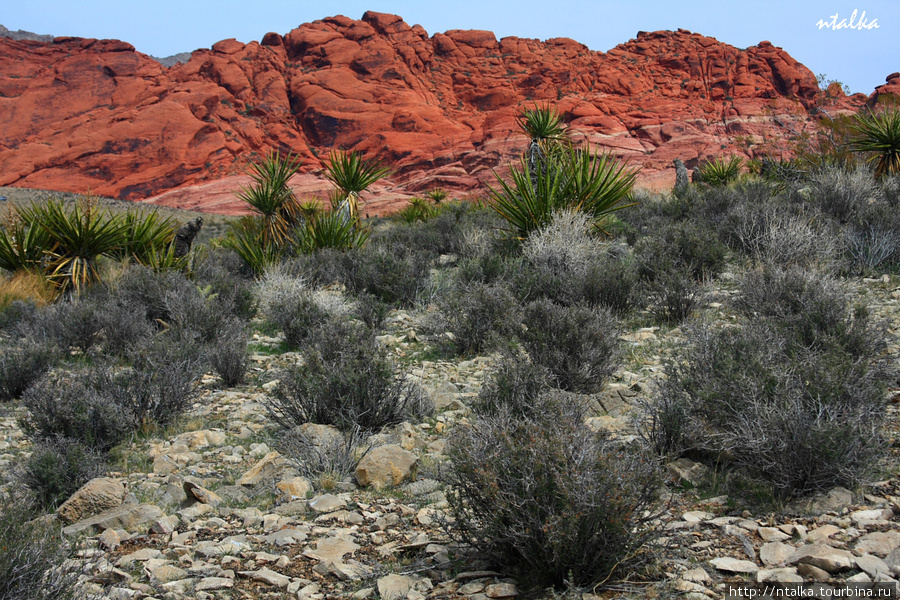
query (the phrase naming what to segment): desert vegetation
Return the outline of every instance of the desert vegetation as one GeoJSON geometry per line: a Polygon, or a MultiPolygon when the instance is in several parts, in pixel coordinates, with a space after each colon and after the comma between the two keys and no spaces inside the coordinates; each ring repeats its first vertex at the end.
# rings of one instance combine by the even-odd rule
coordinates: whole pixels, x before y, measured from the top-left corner
{"type": "MultiPolygon", "coordinates": [[[[145,445],[162,454],[169,433],[220,426],[234,447],[246,439],[266,439],[310,484],[310,492],[367,493],[356,468],[386,442],[405,440],[444,492],[438,510],[448,558],[425,566],[433,572],[493,569],[532,589],[589,589],[622,581],[659,582],[668,505],[708,495],[727,496],[728,511],[775,511],[840,485],[855,490],[874,480],[897,476],[890,458],[887,398],[897,381],[893,305],[873,301],[900,275],[900,192],[891,145],[879,142],[892,117],[860,117],[850,152],[840,161],[757,164],[749,174],[735,157],[710,157],[693,185],[678,195],[634,191],[635,168],[569,140],[563,118],[548,106],[524,111],[518,123],[532,141],[482,202],[459,201],[436,189],[394,217],[363,220],[358,211],[359,196],[388,171],[354,153],[332,153],[326,175],[336,188],[331,201],[295,198],[287,182],[300,165],[291,156],[269,155],[251,169],[253,183],[240,194],[254,214],[233,222],[227,234],[176,260],[170,249],[176,223],[150,212],[113,213],[86,201],[70,207],[54,201],[13,211],[0,231],[0,400],[25,437],[28,451],[3,490],[26,489],[28,501],[7,497],[0,517],[0,572],[21,568],[23,583],[63,598],[75,576],[62,565],[75,547],[31,518],[54,510],[88,480],[126,467],[122,457],[145,445]],[[210,404],[211,398],[253,397],[252,429],[210,404]],[[475,384],[438,403],[438,386],[460,381],[461,371],[483,363],[475,384]],[[664,467],[688,459],[709,475],[687,485],[664,467]],[[622,409],[610,397],[638,397],[622,409]],[[34,551],[7,554],[12,542],[34,551]]],[[[374,505],[379,489],[358,506],[374,505]]]]}

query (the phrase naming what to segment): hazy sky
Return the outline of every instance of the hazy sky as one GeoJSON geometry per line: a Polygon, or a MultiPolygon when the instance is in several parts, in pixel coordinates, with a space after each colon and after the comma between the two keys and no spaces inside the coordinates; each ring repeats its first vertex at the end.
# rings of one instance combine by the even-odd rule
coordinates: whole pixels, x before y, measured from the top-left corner
{"type": "Polygon", "coordinates": [[[215,2],[191,0],[6,0],[0,11],[0,23],[8,28],[57,35],[120,39],[131,43],[141,52],[161,57],[210,46],[221,39],[236,38],[242,42],[259,41],[269,30],[284,34],[302,23],[341,14],[358,20],[367,9],[397,14],[410,24],[420,24],[431,34],[452,29],[484,29],[494,31],[498,38],[511,35],[533,38],[569,37],[603,52],[634,37],[638,31],[689,29],[743,49],[765,39],[784,49],[814,72],[847,84],[852,91],[869,93],[891,73],[900,70],[900,0],[694,0],[688,3],[669,0],[312,0],[222,0],[215,2]],[[856,10],[855,28],[819,28],[816,22],[849,19],[856,10]],[[878,28],[858,29],[863,11],[867,25],[876,20],[878,28]]]}

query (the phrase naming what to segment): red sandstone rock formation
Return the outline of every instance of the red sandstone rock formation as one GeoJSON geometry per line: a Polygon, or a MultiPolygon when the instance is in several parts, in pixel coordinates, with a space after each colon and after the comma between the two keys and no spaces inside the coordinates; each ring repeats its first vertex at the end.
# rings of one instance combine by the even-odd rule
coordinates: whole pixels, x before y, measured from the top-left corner
{"type": "MultiPolygon", "coordinates": [[[[166,68],[122,41],[61,38],[45,43],[0,38],[0,184],[94,193],[138,201],[156,196],[155,202],[229,213],[243,208],[228,194],[237,189],[248,161],[273,149],[293,152],[304,159],[303,174],[295,180],[302,191],[326,190],[319,161],[334,147],[360,150],[397,169],[379,196],[397,199],[438,186],[464,193],[493,180],[492,170],[516,158],[527,142],[514,124],[521,108],[550,102],[563,111],[576,134],[641,166],[644,184],[671,186],[673,158],[680,157],[691,167],[704,157],[736,153],[751,155],[783,147],[788,136],[813,127],[809,111],[826,99],[809,70],[767,41],[744,51],[689,31],[645,33],[602,54],[569,39],[532,40],[510,37],[497,40],[491,32],[454,30],[429,36],[420,26],[409,26],[398,16],[369,12],[359,21],[340,16],[305,24],[285,35],[267,34],[259,44],[226,40],[194,53],[188,63],[166,68]],[[219,191],[203,200],[205,186],[219,191]]],[[[865,103],[865,95],[827,97],[835,110],[853,110],[865,103]]],[[[886,91],[893,91],[900,79],[889,82],[886,91]]],[[[377,202],[371,212],[384,212],[377,202]]]]}

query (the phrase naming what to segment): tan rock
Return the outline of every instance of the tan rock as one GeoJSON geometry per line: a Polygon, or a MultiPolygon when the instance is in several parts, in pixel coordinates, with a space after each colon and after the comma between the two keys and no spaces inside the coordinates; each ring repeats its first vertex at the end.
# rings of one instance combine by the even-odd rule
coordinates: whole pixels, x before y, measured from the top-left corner
{"type": "Polygon", "coordinates": [[[305,499],[310,491],[312,491],[312,485],[309,480],[303,477],[293,477],[293,478],[282,480],[275,485],[277,498],[279,503],[286,503],[305,499]]]}
{"type": "Polygon", "coordinates": [[[374,449],[367,453],[358,464],[355,474],[357,480],[361,486],[365,487],[370,485],[381,486],[398,485],[403,481],[411,477],[418,460],[416,455],[396,445],[385,445],[374,449]]]}
{"type": "Polygon", "coordinates": [[[851,569],[854,565],[853,556],[850,552],[832,547],[822,543],[803,545],[796,549],[792,555],[786,560],[786,564],[796,565],[799,571],[801,565],[808,564],[830,573],[834,573],[851,569]]]}
{"type": "Polygon", "coordinates": [[[276,451],[272,451],[264,456],[245,473],[241,477],[237,482],[238,485],[247,486],[254,486],[265,481],[270,483],[284,474],[284,472],[290,468],[285,458],[276,451]]]}
{"type": "Polygon", "coordinates": [[[185,481],[183,484],[184,491],[188,498],[193,498],[203,504],[211,505],[214,508],[219,506],[222,502],[222,498],[213,492],[202,487],[190,481],[185,481]]]}
{"type": "Polygon", "coordinates": [[[126,487],[122,481],[110,478],[97,478],[88,482],[78,490],[57,509],[57,513],[61,520],[67,523],[74,523],[78,521],[98,514],[122,504],[126,494],[126,487]]]}

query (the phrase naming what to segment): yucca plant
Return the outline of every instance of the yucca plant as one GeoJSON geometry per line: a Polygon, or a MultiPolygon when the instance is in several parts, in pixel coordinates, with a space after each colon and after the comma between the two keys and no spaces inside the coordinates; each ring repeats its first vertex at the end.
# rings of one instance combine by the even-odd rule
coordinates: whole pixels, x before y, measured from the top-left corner
{"type": "Polygon", "coordinates": [[[277,263],[282,256],[283,248],[274,244],[266,244],[261,242],[262,234],[265,224],[259,217],[247,216],[231,224],[228,233],[220,242],[221,246],[234,251],[256,276],[261,276],[269,266],[277,263]]]}
{"type": "Polygon", "coordinates": [[[70,291],[77,293],[100,280],[99,259],[103,256],[112,256],[125,245],[126,237],[123,224],[120,219],[97,207],[95,198],[80,198],[71,209],[66,209],[64,202],[58,199],[51,199],[42,204],[18,209],[22,219],[31,226],[37,226],[43,229],[49,237],[51,245],[47,252],[48,262],[47,267],[48,277],[56,286],[60,294],[70,291]]]}
{"type": "Polygon", "coordinates": [[[121,247],[111,253],[113,257],[119,260],[133,260],[145,266],[150,266],[151,261],[160,267],[166,264],[159,259],[165,254],[173,239],[176,231],[175,222],[171,217],[162,217],[157,210],[146,212],[140,209],[130,209],[120,216],[123,229],[124,241],[121,247]]]}
{"type": "Polygon", "coordinates": [[[339,211],[332,210],[321,215],[316,219],[308,222],[306,227],[299,234],[295,243],[300,252],[311,253],[317,250],[328,248],[343,250],[364,246],[371,232],[368,227],[359,227],[352,221],[347,220],[339,211]]]}
{"type": "Polygon", "coordinates": [[[448,197],[448,192],[440,188],[436,188],[426,192],[425,196],[436,204],[439,204],[448,197]]]}
{"type": "Polygon", "coordinates": [[[698,175],[701,181],[712,186],[724,186],[737,179],[744,164],[743,159],[737,156],[731,156],[727,161],[722,158],[707,161],[697,167],[698,175]]]}
{"type": "Polygon", "coordinates": [[[411,224],[420,221],[426,221],[436,215],[436,208],[428,204],[424,199],[415,197],[409,200],[409,205],[398,211],[397,216],[401,221],[411,224]]]}
{"type": "Polygon", "coordinates": [[[549,224],[554,211],[566,209],[583,211],[592,217],[597,225],[601,224],[605,216],[614,211],[625,208],[637,175],[637,169],[632,169],[609,154],[592,152],[586,147],[567,146],[561,149],[552,160],[550,167],[532,166],[526,158],[522,160],[519,167],[511,169],[509,182],[495,173],[499,188],[489,187],[490,207],[506,220],[514,237],[523,240],[531,233],[549,224]]]}
{"type": "Polygon", "coordinates": [[[872,154],[870,160],[876,164],[875,176],[891,175],[900,173],[900,110],[895,106],[890,106],[877,113],[871,112],[857,114],[853,122],[850,126],[856,135],[850,140],[850,149],[855,152],[872,154]]]}
{"type": "Polygon", "coordinates": [[[291,237],[291,229],[301,221],[300,206],[288,184],[289,180],[300,169],[300,161],[289,154],[285,156],[273,151],[261,161],[252,163],[250,167],[250,175],[254,183],[248,187],[243,187],[238,194],[238,198],[248,203],[253,211],[261,217],[263,225],[260,232],[260,243],[267,246],[283,247],[291,237]]]}
{"type": "Polygon", "coordinates": [[[11,272],[28,271],[36,272],[41,270],[41,262],[51,245],[50,238],[46,230],[39,226],[25,222],[14,212],[7,220],[6,224],[0,230],[0,268],[11,272]]]}
{"type": "Polygon", "coordinates": [[[354,151],[349,152],[338,150],[330,154],[328,163],[325,168],[325,177],[334,184],[340,194],[339,211],[346,215],[353,224],[358,224],[360,220],[358,203],[360,194],[377,181],[387,176],[392,172],[389,168],[380,166],[377,162],[370,160],[364,160],[358,152],[354,151]]]}

